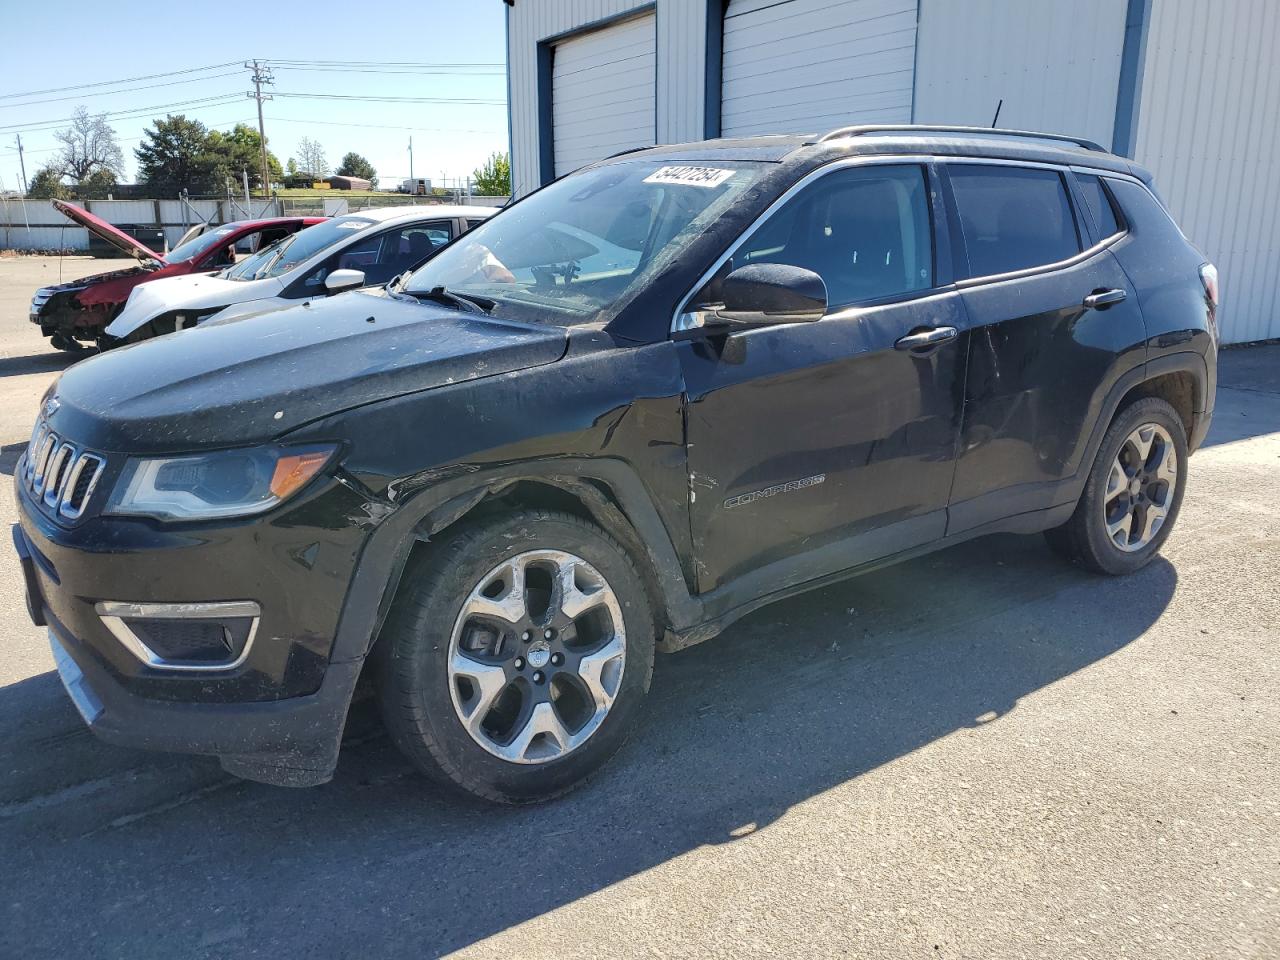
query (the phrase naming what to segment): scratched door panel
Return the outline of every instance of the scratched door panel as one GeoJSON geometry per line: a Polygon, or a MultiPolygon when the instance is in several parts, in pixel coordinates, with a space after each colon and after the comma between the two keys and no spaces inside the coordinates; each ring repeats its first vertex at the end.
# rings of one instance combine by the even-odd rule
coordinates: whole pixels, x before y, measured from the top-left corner
{"type": "MultiPolygon", "coordinates": [[[[701,591],[711,590],[753,570],[854,538],[866,537],[878,556],[941,537],[952,476],[962,397],[967,334],[963,333],[925,358],[894,348],[895,341],[916,328],[953,326],[964,331],[963,304],[953,291],[898,304],[842,311],[815,323],[771,327],[679,345],[688,398],[688,456],[691,473],[691,523],[701,591]],[[890,527],[897,535],[875,537],[890,527]]],[[[826,551],[837,568],[848,553],[826,551]]]]}

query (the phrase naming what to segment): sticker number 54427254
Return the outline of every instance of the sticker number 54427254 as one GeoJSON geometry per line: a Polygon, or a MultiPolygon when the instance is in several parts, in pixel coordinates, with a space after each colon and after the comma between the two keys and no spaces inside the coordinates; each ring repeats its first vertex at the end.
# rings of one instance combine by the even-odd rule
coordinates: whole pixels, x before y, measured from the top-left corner
{"type": "Polygon", "coordinates": [[[645,178],[643,182],[660,184],[683,185],[706,188],[715,188],[733,176],[734,170],[725,168],[692,166],[663,166],[645,178]]]}

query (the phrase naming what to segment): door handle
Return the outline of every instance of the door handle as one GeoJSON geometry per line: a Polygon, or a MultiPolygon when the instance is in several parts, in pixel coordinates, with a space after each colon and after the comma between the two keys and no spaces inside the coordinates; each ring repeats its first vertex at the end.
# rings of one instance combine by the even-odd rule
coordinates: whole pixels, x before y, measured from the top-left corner
{"type": "Polygon", "coordinates": [[[1098,290],[1085,297],[1082,304],[1087,308],[1101,309],[1124,301],[1127,297],[1127,290],[1118,288],[1107,290],[1098,290]]]}
{"type": "Polygon", "coordinates": [[[955,339],[957,335],[957,328],[950,326],[941,326],[918,331],[902,337],[894,343],[895,349],[912,352],[916,356],[923,357],[931,355],[938,348],[945,343],[955,339]]]}

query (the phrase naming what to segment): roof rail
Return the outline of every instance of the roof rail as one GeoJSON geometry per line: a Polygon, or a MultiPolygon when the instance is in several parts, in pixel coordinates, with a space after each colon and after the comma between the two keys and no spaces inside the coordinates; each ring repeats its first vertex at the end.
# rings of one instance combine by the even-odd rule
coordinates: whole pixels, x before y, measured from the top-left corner
{"type": "Polygon", "coordinates": [[[816,142],[820,143],[842,138],[883,133],[950,133],[1014,137],[1061,141],[1077,145],[1088,150],[1107,153],[1107,149],[1094,141],[1088,139],[1059,134],[1012,129],[949,125],[894,124],[890,125],[856,125],[839,128],[824,134],[816,142]]]}

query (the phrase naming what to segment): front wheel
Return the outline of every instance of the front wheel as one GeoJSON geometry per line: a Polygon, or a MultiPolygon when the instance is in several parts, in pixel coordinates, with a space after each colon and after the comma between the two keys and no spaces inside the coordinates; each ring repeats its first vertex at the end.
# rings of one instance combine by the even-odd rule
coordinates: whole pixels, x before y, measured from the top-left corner
{"type": "Polygon", "coordinates": [[[1184,425],[1172,406],[1159,398],[1145,398],[1134,402],[1119,412],[1105,435],[1073,516],[1063,525],[1045,533],[1051,547],[1069,559],[1096,572],[1113,575],[1127,574],[1143,567],[1154,557],[1171,531],[1181,506],[1185,486],[1188,452],[1184,425]]]}
{"type": "Polygon", "coordinates": [[[549,799],[573,788],[617,752],[633,726],[651,679],[655,636],[652,616],[640,577],[622,547],[598,527],[573,515],[547,511],[523,511],[492,517],[454,533],[409,570],[380,642],[378,675],[384,719],[396,743],[415,765],[432,777],[496,802],[521,803],[549,799]]]}
{"type": "Polygon", "coordinates": [[[54,331],[50,336],[50,345],[58,350],[75,354],[87,353],[92,347],[83,343],[71,336],[60,331],[54,331]]]}

